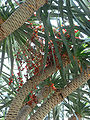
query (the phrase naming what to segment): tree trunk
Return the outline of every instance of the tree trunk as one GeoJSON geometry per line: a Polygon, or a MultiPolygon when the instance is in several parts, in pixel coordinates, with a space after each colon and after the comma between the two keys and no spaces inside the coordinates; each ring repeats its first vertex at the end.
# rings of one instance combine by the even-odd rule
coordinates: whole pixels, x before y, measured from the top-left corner
{"type": "Polygon", "coordinates": [[[15,11],[2,25],[1,23],[0,30],[0,40],[2,40],[16,30],[23,25],[28,18],[32,16],[31,15],[43,5],[46,3],[46,0],[26,0],[25,2],[21,4],[19,8],[16,10],[15,11]]]}
{"type": "Polygon", "coordinates": [[[61,90],[57,92],[55,92],[44,104],[43,103],[39,109],[38,107],[38,109],[34,115],[30,117],[32,118],[29,120],[43,120],[44,117],[48,114],[51,109],[52,109],[58,104],[64,100],[64,98],[65,98],[79,87],[83,84],[89,79],[90,79],[90,67],[88,67],[87,71],[83,72],[85,73],[80,74],[80,76],[75,79],[61,90]]]}
{"type": "Polygon", "coordinates": [[[16,120],[26,120],[27,117],[30,112],[28,111],[32,111],[32,109],[29,105],[25,105],[20,111],[18,114],[18,117],[17,115],[16,120]]]}
{"type": "Polygon", "coordinates": [[[13,100],[10,107],[8,112],[6,116],[6,120],[15,120],[16,117],[19,111],[22,106],[22,104],[24,100],[30,91],[34,89],[34,86],[36,86],[42,81],[43,81],[53,74],[55,71],[56,73],[56,68],[53,66],[51,66],[47,68],[44,73],[43,73],[39,76],[34,76],[32,79],[32,80],[27,81],[19,91],[19,92],[15,98],[13,100]]]}
{"type": "MultiPolygon", "coordinates": [[[[32,112],[33,108],[37,105],[37,103],[33,103],[31,106],[27,105],[24,106],[19,112],[16,118],[16,120],[26,120],[29,113],[32,112]]],[[[50,87],[51,88],[47,87],[46,88],[44,87],[38,92],[37,97],[37,102],[40,103],[42,99],[43,100],[45,97],[46,99],[49,94],[51,90],[50,89],[50,88],[53,89],[50,87]]]]}
{"type": "MultiPolygon", "coordinates": [[[[45,72],[38,76],[31,77],[33,78],[32,79],[26,82],[21,89],[20,89],[18,94],[17,95],[13,100],[11,104],[8,112],[6,116],[6,120],[15,120],[17,115],[18,115],[18,113],[22,106],[22,104],[24,100],[30,91],[34,89],[34,86],[37,86],[38,84],[46,79],[54,73],[56,72],[56,67],[54,66],[49,66],[49,67],[45,69],[45,72]]],[[[69,59],[64,57],[65,58],[62,58],[63,63],[63,67],[65,67],[70,63],[69,59]]]]}

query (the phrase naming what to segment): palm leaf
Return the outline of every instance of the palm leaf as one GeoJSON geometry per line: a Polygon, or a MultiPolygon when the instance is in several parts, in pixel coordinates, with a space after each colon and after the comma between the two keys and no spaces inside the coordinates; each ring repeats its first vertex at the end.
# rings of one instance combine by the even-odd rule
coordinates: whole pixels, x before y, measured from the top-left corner
{"type": "Polygon", "coordinates": [[[6,41],[5,39],[2,44],[3,44],[2,49],[2,57],[1,61],[0,74],[1,74],[3,67],[4,60],[5,54],[6,41]]]}

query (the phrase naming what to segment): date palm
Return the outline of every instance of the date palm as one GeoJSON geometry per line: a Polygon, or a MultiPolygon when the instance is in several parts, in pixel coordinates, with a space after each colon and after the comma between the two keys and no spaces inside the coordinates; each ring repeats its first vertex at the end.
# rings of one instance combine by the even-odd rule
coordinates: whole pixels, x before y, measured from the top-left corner
{"type": "MultiPolygon", "coordinates": [[[[38,38],[44,39],[43,50],[44,55],[42,55],[43,64],[40,65],[42,65],[40,69],[41,71],[41,76],[36,75],[31,78],[29,75],[29,79],[32,79],[25,83],[21,89],[17,96],[13,101],[10,108],[9,112],[7,115],[7,120],[14,119],[16,118],[16,116],[21,108],[22,107],[22,103],[26,97],[29,91],[33,89],[34,89],[35,84],[36,86],[41,82],[42,82],[46,79],[52,75],[52,73],[56,72],[56,67],[58,63],[60,65],[59,66],[61,77],[64,82],[64,85],[66,85],[73,80],[69,80],[70,74],[74,80],[78,74],[79,74],[87,68],[89,63],[89,39],[85,40],[79,39],[74,36],[83,36],[79,33],[81,32],[89,36],[90,30],[89,13],[89,9],[87,5],[81,0],[76,0],[76,4],[73,0],[65,0],[67,1],[62,0],[58,0],[38,1],[37,3],[33,0],[33,4],[32,2],[28,0],[25,2],[18,1],[18,5],[20,5],[16,7],[16,4],[12,3],[11,0],[7,0],[6,3],[9,6],[2,6],[1,8],[0,15],[1,21],[5,21],[2,25],[1,23],[0,35],[1,43],[0,43],[2,55],[1,58],[1,67],[0,72],[2,75],[3,64],[4,66],[5,53],[7,53],[7,55],[11,62],[11,77],[14,69],[14,58],[15,60],[14,54],[16,54],[16,51],[19,50],[21,51],[20,55],[21,56],[21,60],[26,60],[27,57],[26,57],[22,54],[21,53],[25,51],[26,55],[29,56],[33,55],[36,59],[38,55],[35,55],[35,51],[37,54],[41,54],[40,50],[42,49],[41,44],[38,38]],[[36,29],[35,29],[31,27],[31,21],[34,27],[36,28],[38,25],[36,21],[40,21],[41,24],[43,24],[43,31],[39,30],[38,29],[37,35],[39,36],[33,39],[32,40],[33,35],[32,33],[36,34],[36,29]],[[47,64],[47,60],[50,49],[49,48],[51,45],[52,60],[50,66],[46,68],[46,72],[44,74],[43,71],[44,69],[47,64]],[[28,52],[28,46],[27,42],[28,38],[30,43],[34,43],[35,47],[33,47],[33,51],[28,52]],[[54,20],[54,18],[57,22],[57,27],[52,24],[51,25],[51,20],[54,20]],[[60,46],[58,46],[58,41],[60,45],[62,42],[62,47],[61,54],[59,50],[60,46]],[[35,16],[31,14],[34,10],[38,10],[35,16]],[[75,26],[73,21],[76,21],[78,24],[78,26],[75,26]],[[74,30],[76,29],[80,31],[79,32],[75,34],[74,30]],[[56,64],[55,57],[56,56],[58,62],[56,64]],[[53,47],[55,50],[55,55],[53,52],[53,47]],[[63,33],[64,28],[67,32],[63,33]],[[25,22],[27,18],[28,20],[29,21],[25,22]],[[69,25],[67,25],[67,22],[69,22],[69,25]],[[66,56],[64,58],[64,60],[62,56],[66,56]],[[68,77],[67,81],[66,77],[68,77]],[[21,13],[24,12],[24,14],[21,13]],[[69,47],[72,46],[72,48],[69,47]],[[82,9],[83,11],[80,10],[82,9]],[[62,25],[63,22],[63,27],[62,25]]],[[[60,80],[55,83],[57,87],[59,83],[60,85],[60,80]]],[[[32,60],[30,58],[31,65],[29,66],[32,66],[32,60]]],[[[78,84],[76,88],[80,86],[78,84]]],[[[89,75],[88,78],[85,82],[89,79],[89,75]]],[[[20,61],[18,61],[19,65],[20,61]]]]}

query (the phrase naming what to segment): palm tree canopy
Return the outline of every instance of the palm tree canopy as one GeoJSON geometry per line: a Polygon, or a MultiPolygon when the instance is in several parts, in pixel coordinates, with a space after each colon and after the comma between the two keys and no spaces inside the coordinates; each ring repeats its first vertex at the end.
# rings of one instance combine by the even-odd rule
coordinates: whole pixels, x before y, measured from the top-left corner
{"type": "MultiPolygon", "coordinates": [[[[46,95],[46,98],[51,94],[57,89],[61,89],[63,88],[79,75],[87,69],[90,64],[90,18],[89,1],[87,0],[43,0],[5,0],[4,2],[0,1],[0,83],[1,93],[0,102],[1,106],[0,107],[0,111],[4,113],[3,116],[5,116],[9,106],[12,100],[18,93],[19,90],[24,91],[19,88],[31,84],[32,86],[26,93],[23,103],[21,103],[21,106],[25,105],[29,101],[29,105],[32,104],[30,96],[32,96],[32,93],[27,92],[32,90],[36,97],[38,92],[42,90],[44,86],[48,86],[50,91],[46,95]],[[9,66],[7,65],[6,60],[8,60],[9,66]],[[40,74],[42,79],[43,80],[39,79],[40,74]],[[30,83],[25,83],[26,81],[30,81],[30,83]],[[34,86],[35,82],[37,82],[36,86],[34,86]],[[6,92],[6,96],[4,96],[4,92],[6,92]],[[36,81],[34,81],[34,78],[37,78],[36,81]],[[5,71],[6,68],[9,72],[5,71]],[[18,71],[17,73],[14,71],[18,71]],[[52,86],[52,91],[51,89],[52,86]]],[[[81,114],[86,115],[85,109],[89,110],[85,102],[80,102],[81,106],[83,106],[83,111],[84,112],[80,111],[81,114]]],[[[90,86],[90,80],[87,81],[88,85],[90,86]]],[[[44,98],[43,96],[43,101],[45,101],[44,98]]],[[[78,105],[78,100],[77,103],[78,105]]]]}

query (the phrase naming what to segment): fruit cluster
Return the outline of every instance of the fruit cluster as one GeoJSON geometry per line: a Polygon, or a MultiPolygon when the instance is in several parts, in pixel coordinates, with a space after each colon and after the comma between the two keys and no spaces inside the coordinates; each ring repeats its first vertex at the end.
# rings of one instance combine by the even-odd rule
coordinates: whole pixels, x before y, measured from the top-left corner
{"type": "MultiPolygon", "coordinates": [[[[28,21],[27,20],[28,25],[27,26],[28,28],[32,28],[33,32],[31,37],[30,35],[30,39],[27,39],[26,44],[20,48],[18,50],[16,54],[15,53],[16,60],[18,63],[18,70],[19,72],[17,74],[17,80],[19,83],[19,89],[18,87],[17,91],[22,87],[23,83],[22,75],[21,74],[23,71],[23,74],[25,69],[26,73],[25,75],[24,73],[24,77],[27,79],[25,80],[31,79],[32,76],[36,75],[40,75],[40,70],[42,69],[43,65],[44,51],[45,46],[45,42],[44,38],[43,38],[39,36],[38,37],[38,32],[42,32],[43,34],[44,30],[44,29],[42,25],[37,25],[37,26],[34,24],[28,21]],[[40,45],[40,47],[36,46],[35,41],[37,41],[40,45]]],[[[45,67],[46,67],[50,66],[54,64],[55,61],[56,64],[56,68],[61,69],[56,53],[55,48],[53,42],[53,40],[50,40],[48,43],[48,53],[45,67]]],[[[53,31],[55,35],[55,37],[59,40],[57,41],[56,42],[59,53],[61,56],[61,58],[67,56],[67,52],[65,52],[65,46],[61,40],[60,42],[61,36],[61,35],[59,31],[57,32],[54,28],[53,31]]],[[[67,33],[65,32],[68,32],[64,29],[65,36],[67,40],[70,39],[70,35],[67,33]]],[[[9,84],[10,86],[12,82],[13,84],[13,80],[11,76],[9,79],[9,84]]],[[[70,49],[72,48],[71,44],[70,46],[69,45],[70,49]]],[[[76,34],[79,31],[75,31],[76,34]]],[[[27,34],[26,30],[25,33],[27,34]]]]}

